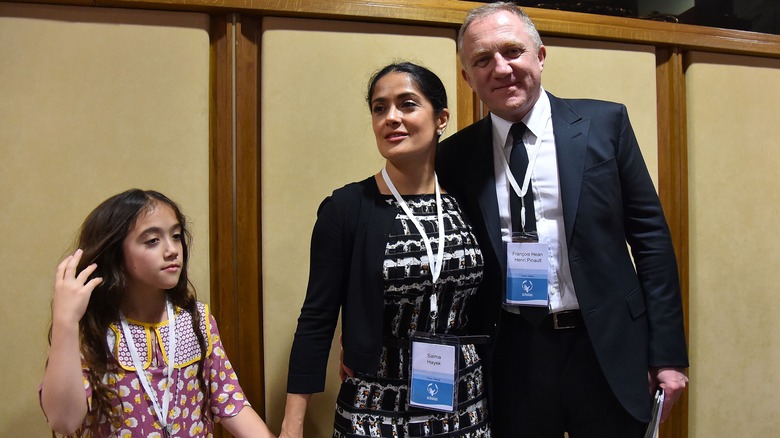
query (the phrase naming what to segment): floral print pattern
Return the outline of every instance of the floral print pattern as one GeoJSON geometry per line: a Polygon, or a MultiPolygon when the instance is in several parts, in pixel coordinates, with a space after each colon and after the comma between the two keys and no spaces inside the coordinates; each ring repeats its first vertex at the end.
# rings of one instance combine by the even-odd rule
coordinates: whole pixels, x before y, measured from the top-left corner
{"type": "MultiPolygon", "coordinates": [[[[172,375],[173,385],[170,391],[172,398],[169,406],[168,421],[172,426],[172,437],[213,437],[213,424],[223,418],[237,415],[243,407],[249,404],[239,384],[237,376],[223,348],[215,320],[204,303],[197,303],[200,316],[200,329],[207,341],[207,352],[204,367],[206,388],[202,388],[197,377],[199,353],[198,340],[192,328],[191,315],[177,308],[175,322],[177,344],[174,370],[172,375]]],[[[119,397],[115,399],[112,408],[121,420],[113,424],[103,417],[97,417],[91,408],[91,389],[84,369],[84,383],[89,410],[79,436],[84,437],[138,437],[163,438],[164,434],[151,402],[139,380],[127,348],[127,342],[118,321],[108,330],[107,341],[114,354],[111,369],[102,380],[117,391],[119,397]]],[[[128,319],[130,330],[144,368],[144,374],[160,401],[167,384],[165,369],[168,362],[168,322],[150,324],[128,319]]]]}

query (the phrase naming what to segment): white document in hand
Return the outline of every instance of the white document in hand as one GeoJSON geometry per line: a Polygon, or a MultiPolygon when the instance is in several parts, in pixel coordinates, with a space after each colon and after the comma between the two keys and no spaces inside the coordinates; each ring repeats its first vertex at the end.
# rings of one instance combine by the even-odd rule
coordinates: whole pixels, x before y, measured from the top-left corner
{"type": "Polygon", "coordinates": [[[645,433],[644,438],[658,438],[659,427],[660,423],[661,414],[663,409],[664,397],[663,389],[659,388],[656,392],[653,405],[651,416],[651,420],[645,433]]]}

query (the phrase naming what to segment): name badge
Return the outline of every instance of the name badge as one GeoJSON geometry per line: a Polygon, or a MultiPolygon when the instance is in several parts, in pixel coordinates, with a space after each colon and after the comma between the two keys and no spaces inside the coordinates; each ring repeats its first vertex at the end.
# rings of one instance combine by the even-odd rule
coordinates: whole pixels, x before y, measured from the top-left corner
{"type": "Polygon", "coordinates": [[[438,411],[453,412],[457,406],[457,392],[459,345],[457,337],[442,335],[419,334],[412,337],[411,349],[410,398],[410,406],[419,407],[438,411]]]}
{"type": "Polygon", "coordinates": [[[525,236],[521,238],[513,238],[513,242],[507,243],[507,277],[506,294],[503,302],[508,305],[535,306],[548,306],[548,276],[549,264],[547,243],[538,243],[538,238],[525,236]]]}

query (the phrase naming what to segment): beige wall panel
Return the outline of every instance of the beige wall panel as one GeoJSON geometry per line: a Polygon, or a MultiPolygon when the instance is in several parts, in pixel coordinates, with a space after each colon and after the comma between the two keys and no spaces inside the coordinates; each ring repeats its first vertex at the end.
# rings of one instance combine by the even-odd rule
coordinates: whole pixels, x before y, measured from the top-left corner
{"type": "MultiPolygon", "coordinates": [[[[289,352],[307,281],[310,236],[319,203],[335,189],[353,181],[361,180],[379,171],[384,163],[377,151],[364,94],[369,77],[375,71],[393,60],[413,60],[428,67],[441,77],[449,93],[449,100],[454,106],[456,74],[454,31],[406,26],[290,19],[265,19],[262,46],[262,191],[264,322],[266,348],[267,418],[273,430],[278,430],[283,415],[289,352]]],[[[337,384],[338,349],[332,351],[326,394],[316,394],[310,407],[306,437],[331,436],[337,384]]],[[[451,120],[458,119],[453,108],[451,120]]]]}
{"type": "Polygon", "coordinates": [[[780,281],[777,223],[780,212],[780,181],[777,176],[780,165],[780,123],[780,60],[700,53],[689,55],[687,71],[690,227],[690,317],[691,377],[689,418],[691,437],[752,437],[775,436],[780,425],[780,393],[776,390],[780,385],[780,303],[777,292],[780,281]]]}
{"type": "Polygon", "coordinates": [[[543,85],[545,89],[558,97],[571,98],[589,98],[619,102],[626,105],[630,119],[652,178],[657,187],[657,171],[658,167],[655,56],[654,46],[579,40],[549,37],[542,37],[547,50],[547,55],[543,72],[543,85]]]}
{"type": "Polygon", "coordinates": [[[3,209],[0,226],[6,232],[0,255],[0,274],[4,306],[0,307],[0,349],[0,381],[8,402],[0,413],[0,435],[12,437],[48,437],[48,429],[38,403],[38,386],[42,376],[47,347],[46,337],[55,267],[72,248],[81,221],[102,199],[131,187],[159,189],[179,202],[191,220],[195,238],[191,271],[201,299],[209,300],[208,250],[208,135],[209,45],[207,15],[92,8],[16,5],[0,3],[0,203],[3,209]]]}

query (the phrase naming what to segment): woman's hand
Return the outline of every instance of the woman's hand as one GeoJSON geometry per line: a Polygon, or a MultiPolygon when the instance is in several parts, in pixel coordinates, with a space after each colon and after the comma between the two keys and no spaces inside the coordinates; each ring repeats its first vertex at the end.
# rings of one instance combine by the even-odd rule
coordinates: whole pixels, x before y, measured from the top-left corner
{"type": "Polygon", "coordinates": [[[347,367],[344,363],[344,353],[342,337],[340,334],[339,338],[339,342],[341,346],[340,358],[339,375],[341,382],[345,381],[347,377],[354,377],[354,372],[351,368],[347,367]]]}
{"type": "Polygon", "coordinates": [[[294,394],[288,393],[287,398],[284,417],[279,438],[303,438],[304,421],[308,403],[312,394],[294,394]]]}

